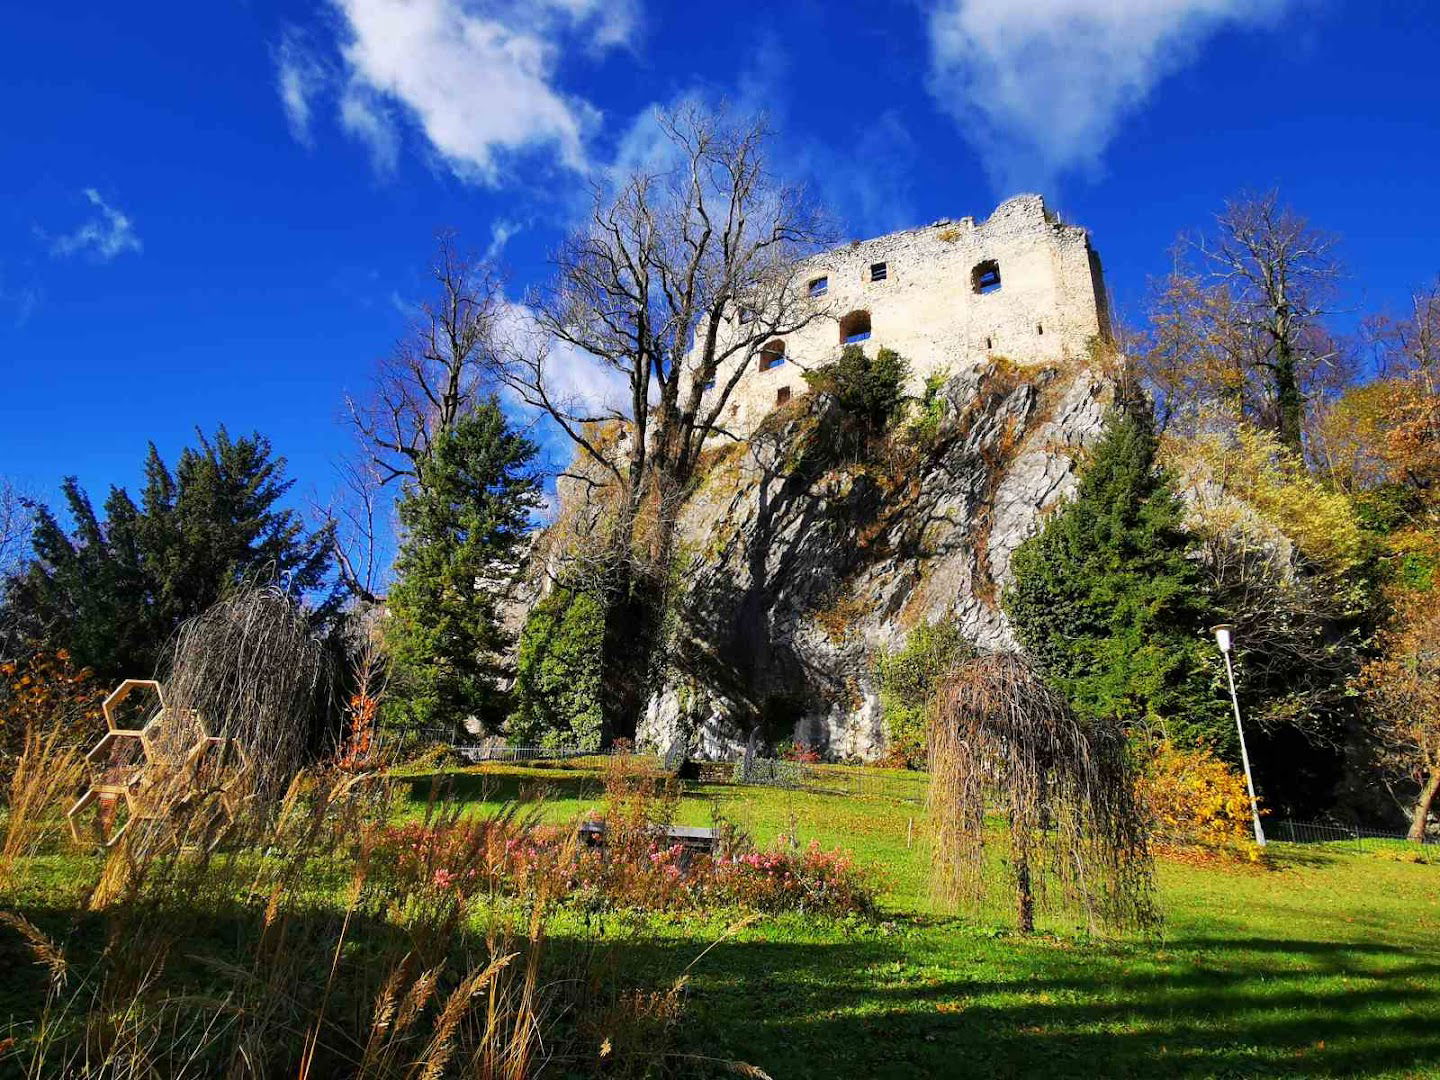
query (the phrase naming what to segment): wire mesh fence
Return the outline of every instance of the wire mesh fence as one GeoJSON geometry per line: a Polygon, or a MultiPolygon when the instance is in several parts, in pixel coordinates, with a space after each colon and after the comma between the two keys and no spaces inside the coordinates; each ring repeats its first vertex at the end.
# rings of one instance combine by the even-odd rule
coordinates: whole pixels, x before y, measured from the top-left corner
{"type": "MultiPolygon", "coordinates": [[[[1358,850],[1407,841],[1407,837],[1403,832],[1371,828],[1354,824],[1309,822],[1282,819],[1264,822],[1264,829],[1267,839],[1272,841],[1294,843],[1344,843],[1358,850]]],[[[1436,842],[1431,838],[1421,839],[1422,844],[1436,842]]]]}
{"type": "Polygon", "coordinates": [[[503,762],[517,763],[531,761],[563,759],[595,754],[599,752],[585,749],[578,744],[554,746],[514,746],[502,743],[487,743],[468,745],[456,745],[454,749],[458,756],[468,763],[503,762]]]}

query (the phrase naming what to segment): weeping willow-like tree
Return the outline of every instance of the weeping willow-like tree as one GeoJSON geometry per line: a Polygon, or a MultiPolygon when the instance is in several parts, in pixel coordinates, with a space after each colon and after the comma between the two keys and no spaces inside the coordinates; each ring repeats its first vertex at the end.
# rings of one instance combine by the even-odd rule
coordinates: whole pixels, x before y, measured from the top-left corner
{"type": "Polygon", "coordinates": [[[168,709],[197,715],[209,734],[238,740],[252,764],[254,790],[261,795],[281,794],[302,765],[316,711],[324,697],[328,676],[323,645],[310,629],[303,611],[284,591],[272,586],[243,588],[181,625],[167,652],[162,676],[168,709]]]}
{"type": "Polygon", "coordinates": [[[968,662],[948,681],[939,695],[931,740],[930,812],[935,836],[932,876],[937,892],[945,899],[979,904],[987,893],[986,844],[1000,838],[986,828],[986,810],[996,811],[1005,823],[1009,849],[1009,885],[1015,892],[1019,930],[1033,931],[1036,906],[1053,900],[1083,913],[1090,927],[1147,929],[1159,925],[1146,823],[1134,797],[1134,779],[1118,727],[1080,720],[1020,656],[994,653],[968,662]]]}

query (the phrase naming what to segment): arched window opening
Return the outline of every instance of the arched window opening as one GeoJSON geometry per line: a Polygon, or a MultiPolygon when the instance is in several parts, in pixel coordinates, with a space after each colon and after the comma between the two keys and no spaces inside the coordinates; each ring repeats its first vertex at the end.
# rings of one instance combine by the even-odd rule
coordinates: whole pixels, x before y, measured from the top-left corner
{"type": "Polygon", "coordinates": [[[1037,335],[1043,335],[1044,331],[1042,324],[1037,323],[1037,335]]]}
{"type": "Polygon", "coordinates": [[[860,310],[850,312],[840,320],[840,340],[842,344],[853,344],[868,340],[871,335],[871,320],[869,311],[860,310]]]}
{"type": "Polygon", "coordinates": [[[994,260],[986,260],[976,265],[972,271],[972,289],[977,294],[986,294],[999,290],[1001,286],[1001,279],[998,263],[994,260]]]}
{"type": "Polygon", "coordinates": [[[784,363],[785,357],[785,345],[784,341],[777,339],[769,342],[762,347],[759,357],[759,370],[764,371],[778,366],[784,363]]]}

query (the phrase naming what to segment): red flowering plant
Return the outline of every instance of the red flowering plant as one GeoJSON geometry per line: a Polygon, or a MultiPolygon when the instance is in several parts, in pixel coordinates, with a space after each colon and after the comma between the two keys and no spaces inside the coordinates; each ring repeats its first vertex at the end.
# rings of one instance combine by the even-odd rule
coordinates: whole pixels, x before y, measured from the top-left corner
{"type": "Polygon", "coordinates": [[[595,845],[582,844],[574,827],[540,826],[513,807],[487,818],[462,818],[456,810],[430,820],[389,827],[378,842],[377,853],[401,895],[461,902],[479,895],[541,896],[593,906],[677,912],[730,906],[771,912],[792,911],[829,915],[868,914],[875,910],[875,883],[845,851],[824,851],[816,843],[800,849],[781,839],[773,850],[759,851],[743,833],[728,824],[719,830],[721,842],[713,856],[671,841],[666,832],[679,801],[674,783],[632,761],[617,761],[609,769],[603,831],[586,833],[595,845]]]}

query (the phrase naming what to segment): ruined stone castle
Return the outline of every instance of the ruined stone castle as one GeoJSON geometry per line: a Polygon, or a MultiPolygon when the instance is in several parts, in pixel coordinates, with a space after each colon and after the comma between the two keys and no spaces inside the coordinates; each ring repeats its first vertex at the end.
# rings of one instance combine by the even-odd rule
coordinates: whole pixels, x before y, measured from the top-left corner
{"type": "Polygon", "coordinates": [[[1020,195],[1003,202],[984,222],[965,217],[856,242],[804,260],[795,287],[804,290],[823,314],[799,331],[764,343],[757,357],[732,360],[717,376],[718,387],[726,386],[737,362],[749,367],[733,390],[722,421],[729,432],[742,435],[752,431],[767,413],[807,389],[802,373],[834,359],[845,343],[861,343],[866,349],[893,348],[909,362],[916,392],[926,376],[941,371],[952,372],[999,356],[1022,365],[1083,357],[1093,340],[1109,336],[1109,317],[1101,265],[1085,229],[1061,222],[1038,195],[1020,195]]]}
{"type": "MultiPolygon", "coordinates": [[[[1079,456],[1099,438],[1118,387],[1109,366],[1109,315],[1100,263],[1084,229],[1064,223],[1034,194],[1004,201],[987,219],[961,218],[854,243],[804,259],[775,304],[800,313],[793,332],[764,338],[740,309],[715,330],[735,350],[706,394],[733,385],[710,453],[678,508],[673,626],[656,686],[634,732],[638,743],[665,752],[679,744],[701,757],[733,757],[755,738],[805,741],[832,759],[876,759],[888,752],[877,663],[921,625],[946,622],[982,649],[1015,647],[1001,601],[1014,551],[1075,487],[1079,456]],[[804,373],[836,359],[847,343],[899,352],[909,364],[912,395],[930,391],[934,429],[904,457],[816,465],[800,451],[838,405],[831,395],[808,395],[804,373]]],[[[591,488],[578,480],[556,490],[579,522],[591,488]]]]}

